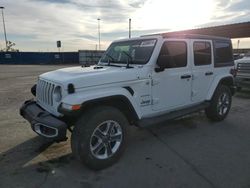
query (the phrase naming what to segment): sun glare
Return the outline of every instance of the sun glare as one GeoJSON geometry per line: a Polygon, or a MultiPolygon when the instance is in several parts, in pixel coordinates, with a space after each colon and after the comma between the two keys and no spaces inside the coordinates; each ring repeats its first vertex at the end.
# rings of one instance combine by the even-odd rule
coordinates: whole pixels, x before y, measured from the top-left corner
{"type": "Polygon", "coordinates": [[[214,0],[208,0],[204,1],[198,0],[190,0],[186,1],[178,0],[152,0],[147,2],[144,6],[133,15],[135,25],[139,27],[138,29],[164,29],[177,30],[193,28],[197,25],[205,24],[205,23],[209,22],[210,18],[212,17],[213,11],[215,8],[214,0]]]}

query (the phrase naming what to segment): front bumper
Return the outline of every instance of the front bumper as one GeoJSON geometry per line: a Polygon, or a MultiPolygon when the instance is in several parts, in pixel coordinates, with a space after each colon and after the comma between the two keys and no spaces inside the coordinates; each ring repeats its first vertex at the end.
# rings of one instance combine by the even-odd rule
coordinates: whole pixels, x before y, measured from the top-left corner
{"type": "Polygon", "coordinates": [[[237,77],[236,75],[235,82],[237,87],[243,87],[250,88],[250,78],[245,78],[237,77]]]}
{"type": "Polygon", "coordinates": [[[67,140],[66,134],[67,130],[67,124],[54,116],[40,107],[36,102],[32,100],[27,100],[29,101],[25,101],[25,102],[20,109],[20,115],[24,117],[27,121],[28,120],[31,125],[32,130],[35,132],[39,135],[53,140],[58,142],[67,140]]]}

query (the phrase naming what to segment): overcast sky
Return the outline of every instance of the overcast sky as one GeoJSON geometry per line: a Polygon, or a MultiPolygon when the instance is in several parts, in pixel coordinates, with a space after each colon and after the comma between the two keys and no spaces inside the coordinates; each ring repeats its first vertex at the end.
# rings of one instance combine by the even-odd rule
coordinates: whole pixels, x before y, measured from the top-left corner
{"type": "MultiPolygon", "coordinates": [[[[203,27],[250,21],[250,0],[189,0],[185,1],[181,0],[1,0],[0,5],[5,7],[4,11],[8,40],[16,43],[16,47],[22,51],[56,51],[56,40],[62,40],[63,51],[76,51],[80,49],[95,49],[98,42],[98,25],[97,18],[101,19],[100,23],[101,29],[101,48],[105,50],[112,40],[128,37],[128,19],[132,18],[132,35],[133,37],[145,34],[203,27]]],[[[4,48],[4,39],[2,22],[0,22],[0,48],[4,48]]],[[[250,47],[250,39],[245,39],[240,41],[240,47],[250,47]]]]}

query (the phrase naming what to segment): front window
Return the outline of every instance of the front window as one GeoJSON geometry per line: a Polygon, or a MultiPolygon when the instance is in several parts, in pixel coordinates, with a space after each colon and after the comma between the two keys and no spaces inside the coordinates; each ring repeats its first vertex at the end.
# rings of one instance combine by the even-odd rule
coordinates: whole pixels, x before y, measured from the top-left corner
{"type": "Polygon", "coordinates": [[[112,43],[103,56],[102,55],[101,62],[104,63],[127,64],[129,61],[129,64],[146,64],[149,60],[151,56],[154,49],[156,43],[156,39],[146,39],[142,40],[133,40],[129,41],[117,42],[112,43]]]}
{"type": "Polygon", "coordinates": [[[167,61],[165,62],[166,64],[165,68],[177,68],[186,67],[187,65],[187,46],[186,42],[182,41],[165,41],[161,49],[160,56],[165,56],[165,57],[167,61]]]}

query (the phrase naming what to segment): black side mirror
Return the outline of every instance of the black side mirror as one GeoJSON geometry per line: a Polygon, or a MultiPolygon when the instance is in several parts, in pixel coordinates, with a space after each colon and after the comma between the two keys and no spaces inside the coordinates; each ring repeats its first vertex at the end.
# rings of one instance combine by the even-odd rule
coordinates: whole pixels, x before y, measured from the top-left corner
{"type": "Polygon", "coordinates": [[[158,58],[157,63],[156,63],[159,67],[154,69],[156,70],[154,71],[159,72],[164,71],[165,68],[167,68],[168,63],[170,60],[169,56],[165,55],[160,55],[158,58]]]}

